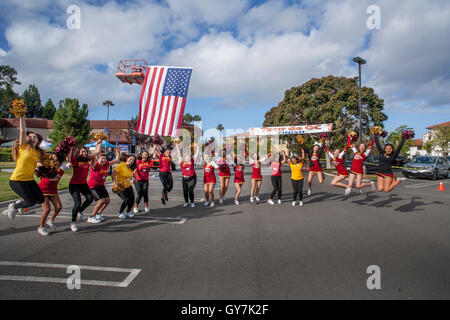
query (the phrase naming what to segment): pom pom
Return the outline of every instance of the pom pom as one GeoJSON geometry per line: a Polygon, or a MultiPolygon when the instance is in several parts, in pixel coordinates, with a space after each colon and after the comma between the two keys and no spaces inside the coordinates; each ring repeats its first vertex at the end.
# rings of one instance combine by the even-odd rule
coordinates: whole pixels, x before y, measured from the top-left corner
{"type": "Polygon", "coordinates": [[[383,131],[382,127],[380,126],[373,126],[375,127],[371,127],[370,130],[371,134],[374,135],[381,135],[383,131]]]}
{"type": "Polygon", "coordinates": [[[10,108],[10,112],[17,118],[22,117],[27,113],[27,108],[25,104],[23,99],[15,99],[12,104],[12,108],[10,108]]]}
{"type": "Polygon", "coordinates": [[[165,142],[164,141],[160,135],[156,134],[152,139],[153,144],[160,145],[161,145],[165,142]]]}
{"type": "Polygon", "coordinates": [[[56,154],[59,160],[60,159],[64,159],[68,154],[71,148],[75,146],[76,144],[76,140],[71,136],[67,136],[56,148],[56,154]]]}
{"type": "Polygon", "coordinates": [[[92,134],[92,138],[97,141],[103,140],[107,140],[108,138],[108,136],[105,131],[97,131],[99,132],[95,132],[92,134]]]}
{"type": "Polygon", "coordinates": [[[388,132],[385,130],[384,129],[380,135],[382,138],[386,138],[388,136],[388,132]]]}
{"type": "Polygon", "coordinates": [[[358,139],[359,135],[358,133],[354,131],[351,131],[347,133],[347,135],[350,139],[352,142],[356,142],[358,139]]]}
{"type": "Polygon", "coordinates": [[[413,130],[409,129],[406,129],[402,131],[402,139],[410,139],[414,138],[415,134],[413,130]]]}
{"type": "Polygon", "coordinates": [[[329,138],[329,137],[328,133],[324,132],[320,133],[319,136],[320,140],[328,140],[329,138]]]}
{"type": "Polygon", "coordinates": [[[112,192],[115,193],[119,193],[125,189],[125,184],[121,182],[115,182],[113,186],[112,187],[112,192]]]}
{"type": "Polygon", "coordinates": [[[302,145],[304,143],[304,139],[302,135],[296,135],[296,139],[298,144],[302,145]]]}
{"type": "Polygon", "coordinates": [[[45,178],[53,178],[57,176],[58,172],[57,168],[56,167],[56,162],[53,154],[47,154],[49,153],[43,155],[42,161],[41,161],[43,165],[37,168],[35,172],[35,173],[38,177],[45,178]]]}
{"type": "Polygon", "coordinates": [[[175,138],[174,141],[174,143],[178,145],[179,144],[182,142],[180,138],[175,138]]]}

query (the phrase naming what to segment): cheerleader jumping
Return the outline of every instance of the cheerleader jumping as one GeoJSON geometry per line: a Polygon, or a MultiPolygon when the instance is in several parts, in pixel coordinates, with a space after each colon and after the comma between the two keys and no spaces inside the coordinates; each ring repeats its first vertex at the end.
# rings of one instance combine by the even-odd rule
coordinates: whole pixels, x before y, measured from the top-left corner
{"type": "Polygon", "coordinates": [[[235,172],[234,182],[236,189],[235,198],[234,203],[235,201],[235,205],[239,205],[239,198],[241,191],[242,185],[245,183],[244,172],[245,167],[241,156],[236,156],[235,159],[234,163],[233,168],[235,172]]]}
{"type": "Polygon", "coordinates": [[[151,165],[151,158],[149,152],[146,150],[142,150],[139,154],[136,161],[136,170],[135,168],[136,183],[134,184],[136,191],[136,197],[133,211],[136,215],[139,211],[138,207],[142,197],[144,201],[144,209],[145,213],[150,213],[149,204],[148,192],[149,186],[149,173],[151,165]]]}
{"type": "Polygon", "coordinates": [[[42,137],[40,135],[26,130],[25,119],[22,117],[19,118],[19,127],[20,131],[19,135],[19,139],[15,141],[12,150],[12,154],[13,158],[16,163],[16,167],[11,175],[9,183],[10,188],[24,201],[20,200],[10,203],[7,209],[2,212],[12,220],[15,218],[16,214],[20,214],[22,208],[27,208],[37,204],[42,204],[45,200],[40,188],[34,179],[35,170],[38,165],[42,165],[40,161],[43,159],[44,151],[40,148],[40,144],[42,141],[42,137]]]}
{"type": "Polygon", "coordinates": [[[373,139],[372,141],[366,150],[366,144],[362,143],[359,145],[359,149],[356,149],[351,143],[350,139],[348,137],[348,142],[351,148],[354,153],[354,157],[352,162],[350,171],[349,180],[347,187],[345,190],[345,195],[348,195],[351,191],[356,177],[356,186],[360,191],[360,193],[363,193],[363,188],[367,187],[371,187],[374,192],[375,190],[375,186],[373,181],[369,183],[362,183],[363,176],[364,170],[363,171],[364,162],[367,158],[371,151],[373,145],[375,141],[373,139]]]}
{"type": "Polygon", "coordinates": [[[387,144],[382,148],[377,134],[374,135],[375,143],[380,156],[378,164],[377,175],[377,188],[379,192],[384,192],[388,193],[392,191],[401,182],[408,179],[403,177],[395,179],[392,168],[392,165],[396,159],[400,152],[405,142],[408,138],[404,136],[398,146],[394,152],[394,147],[391,143],[387,144]]]}
{"type": "Polygon", "coordinates": [[[119,152],[117,147],[116,150],[115,160],[107,161],[106,154],[100,153],[93,159],[91,163],[90,174],[88,184],[95,199],[96,203],[94,207],[91,215],[86,222],[93,223],[99,223],[105,220],[102,213],[110,203],[110,198],[107,190],[104,184],[105,184],[109,169],[111,167],[117,163],[119,159],[119,152]]]}
{"type": "MultiPolygon", "coordinates": [[[[65,170],[70,169],[70,163],[61,164],[60,160],[54,153],[53,158],[55,162],[55,166],[58,171],[57,175],[53,178],[42,177],[38,185],[44,196],[44,201],[41,205],[43,211],[40,218],[40,225],[38,229],[38,233],[43,236],[48,236],[50,231],[56,231],[55,219],[61,210],[62,206],[60,198],[58,192],[58,185],[63,175],[65,170]],[[54,211],[52,215],[48,221],[47,219],[49,214],[51,210],[51,203],[54,207],[54,211]],[[45,227],[47,225],[49,230],[45,227]]],[[[69,153],[69,157],[70,159],[73,148],[69,153]]]]}
{"type": "Polygon", "coordinates": [[[337,176],[331,181],[331,185],[337,187],[343,188],[345,189],[349,186],[341,182],[349,176],[349,174],[344,164],[344,157],[347,151],[351,144],[347,144],[347,145],[343,151],[341,151],[338,148],[333,151],[333,153],[328,150],[327,146],[325,146],[325,150],[328,154],[331,159],[334,166],[337,171],[337,176]]]}
{"type": "Polygon", "coordinates": [[[182,173],[182,183],[183,195],[185,202],[182,207],[189,207],[187,206],[195,207],[194,195],[194,191],[197,181],[197,176],[195,170],[195,163],[194,159],[198,157],[200,147],[198,145],[194,157],[188,152],[182,156],[180,151],[178,145],[176,145],[177,154],[182,173]]]}
{"type": "Polygon", "coordinates": [[[321,166],[319,161],[322,154],[324,150],[325,145],[321,143],[314,145],[314,146],[311,152],[308,153],[309,160],[310,162],[310,166],[308,178],[308,189],[307,193],[309,197],[311,194],[311,186],[313,177],[317,174],[318,180],[320,184],[323,184],[324,178],[321,166]]]}
{"type": "Polygon", "coordinates": [[[205,201],[204,205],[206,206],[210,205],[211,207],[215,207],[214,196],[214,187],[216,183],[215,169],[219,168],[218,164],[212,160],[208,154],[203,155],[204,163],[203,167],[204,171],[204,179],[203,181],[204,185],[205,201]]]}
{"type": "Polygon", "coordinates": [[[261,163],[267,160],[267,159],[271,157],[270,153],[265,157],[262,159],[259,158],[259,154],[255,153],[250,159],[250,163],[252,167],[252,175],[251,177],[252,181],[250,198],[250,202],[254,203],[254,201],[258,202],[260,201],[259,196],[260,189],[262,184],[261,163]]]}
{"type": "Polygon", "coordinates": [[[170,148],[166,148],[161,152],[155,148],[158,146],[156,144],[153,149],[152,154],[157,156],[159,159],[160,168],[159,173],[160,180],[163,186],[161,198],[161,202],[164,206],[168,200],[168,194],[173,188],[173,179],[171,171],[171,165],[172,161],[171,150],[170,148]]]}
{"type": "Polygon", "coordinates": [[[136,168],[136,160],[134,155],[125,155],[125,154],[121,156],[121,163],[116,166],[112,174],[112,178],[115,184],[120,184],[124,186],[124,189],[118,192],[118,196],[122,199],[122,203],[120,206],[118,217],[122,219],[134,217],[134,214],[131,212],[134,205],[134,201],[135,199],[133,189],[131,185],[135,177],[134,175],[134,171],[136,168]]]}

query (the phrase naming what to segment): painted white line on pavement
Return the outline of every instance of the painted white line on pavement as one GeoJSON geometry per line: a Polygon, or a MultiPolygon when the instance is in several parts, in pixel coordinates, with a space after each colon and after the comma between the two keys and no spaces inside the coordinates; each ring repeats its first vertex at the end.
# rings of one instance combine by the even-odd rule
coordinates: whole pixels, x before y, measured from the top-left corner
{"type": "MultiPolygon", "coordinates": [[[[113,272],[130,273],[122,282],[111,281],[89,280],[85,280],[81,279],[81,285],[107,286],[112,287],[120,287],[124,288],[128,286],[141,271],[141,269],[135,269],[111,267],[103,267],[91,266],[75,265],[82,270],[86,270],[108,272],[113,272]]],[[[7,275],[0,275],[0,280],[11,281],[25,281],[38,282],[61,283],[67,283],[67,278],[61,278],[41,277],[29,276],[7,275]]],[[[73,265],[63,264],[52,264],[44,263],[26,262],[4,261],[0,261],[0,265],[7,266],[17,266],[49,268],[60,268],[65,269],[73,265]]]]}
{"type": "Polygon", "coordinates": [[[439,182],[433,181],[435,182],[431,182],[425,183],[417,184],[405,186],[405,188],[410,188],[412,189],[425,187],[429,186],[438,185],[441,183],[439,182]]]}

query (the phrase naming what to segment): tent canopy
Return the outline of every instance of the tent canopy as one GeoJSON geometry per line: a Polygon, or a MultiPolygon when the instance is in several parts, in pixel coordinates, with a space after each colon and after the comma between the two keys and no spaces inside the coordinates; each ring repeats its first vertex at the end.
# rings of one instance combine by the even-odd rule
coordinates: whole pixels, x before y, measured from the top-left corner
{"type": "MultiPolygon", "coordinates": [[[[102,143],[102,147],[108,147],[115,148],[116,146],[112,144],[105,140],[103,140],[102,143]]],[[[96,142],[91,142],[93,143],[86,144],[83,146],[90,148],[90,147],[94,147],[96,146],[96,142]]]]}
{"type": "MultiPolygon", "coordinates": [[[[44,149],[48,149],[53,145],[47,141],[43,140],[40,145],[41,148],[44,149]]],[[[15,140],[11,141],[10,141],[2,144],[2,147],[12,147],[15,141],[15,140]]]]}

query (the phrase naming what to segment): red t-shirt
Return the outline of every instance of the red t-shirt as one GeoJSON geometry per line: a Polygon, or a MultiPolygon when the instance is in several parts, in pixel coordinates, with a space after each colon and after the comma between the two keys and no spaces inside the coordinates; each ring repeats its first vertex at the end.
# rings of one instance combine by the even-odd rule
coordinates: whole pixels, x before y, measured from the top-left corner
{"type": "Polygon", "coordinates": [[[162,154],[159,156],[160,172],[171,172],[171,163],[172,159],[171,156],[168,157],[163,154],[162,154]]]}
{"type": "Polygon", "coordinates": [[[88,173],[89,175],[90,162],[88,162],[78,161],[76,157],[72,157],[71,162],[73,169],[73,175],[70,181],[70,184],[85,184],[87,181],[88,173]]]}
{"type": "Polygon", "coordinates": [[[182,171],[182,175],[186,177],[191,177],[196,175],[194,163],[194,161],[192,158],[190,163],[185,163],[183,160],[180,165],[182,171]]]}
{"type": "Polygon", "coordinates": [[[137,181],[148,181],[149,179],[149,174],[151,162],[150,160],[142,161],[144,160],[136,160],[137,168],[136,173],[136,177],[137,181]]]}
{"type": "Polygon", "coordinates": [[[90,172],[90,174],[88,182],[88,186],[92,189],[96,187],[103,186],[105,182],[108,175],[109,164],[108,160],[102,167],[99,163],[96,163],[94,167],[91,167],[90,172]]]}
{"type": "Polygon", "coordinates": [[[274,176],[281,176],[281,166],[280,162],[271,162],[271,175],[274,176]]]}

